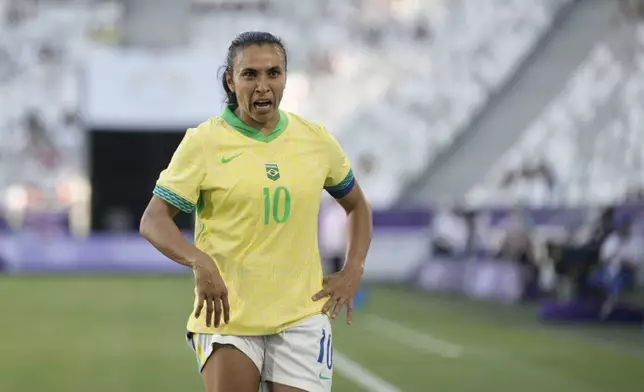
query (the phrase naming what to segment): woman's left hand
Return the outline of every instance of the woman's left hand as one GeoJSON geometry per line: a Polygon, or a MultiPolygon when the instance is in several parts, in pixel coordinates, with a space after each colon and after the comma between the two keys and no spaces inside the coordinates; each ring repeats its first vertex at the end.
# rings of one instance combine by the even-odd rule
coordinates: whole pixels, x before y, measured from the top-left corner
{"type": "Polygon", "coordinates": [[[323,289],[314,295],[312,298],[315,301],[325,298],[330,297],[323,307],[323,312],[326,313],[332,309],[332,313],[331,318],[335,320],[345,304],[347,309],[347,324],[351,325],[354,298],[358,291],[362,275],[361,271],[349,269],[346,268],[338,272],[323,278],[323,289]]]}

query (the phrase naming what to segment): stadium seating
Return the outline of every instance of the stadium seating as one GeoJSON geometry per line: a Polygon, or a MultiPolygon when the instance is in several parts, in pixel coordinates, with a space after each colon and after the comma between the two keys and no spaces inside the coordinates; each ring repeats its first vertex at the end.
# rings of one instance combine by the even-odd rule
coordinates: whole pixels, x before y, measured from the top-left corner
{"type": "MultiPolygon", "coordinates": [[[[495,0],[483,2],[477,0],[420,2],[398,1],[391,8],[379,3],[350,2],[338,0],[304,2],[296,9],[286,0],[259,1],[266,6],[250,8],[216,7],[210,12],[193,12],[190,47],[197,52],[222,53],[222,65],[226,47],[234,35],[245,30],[269,30],[283,37],[290,51],[290,69],[299,87],[287,90],[286,102],[297,103],[297,111],[307,118],[324,123],[340,139],[352,160],[360,161],[366,153],[374,157],[375,165],[361,175],[363,185],[374,205],[385,206],[394,201],[405,181],[427,167],[437,152],[449,145],[491,94],[504,82],[549,26],[553,16],[568,0],[495,0]]],[[[113,2],[72,1],[51,5],[38,3],[29,9],[24,20],[16,25],[1,27],[0,55],[11,59],[0,71],[0,77],[8,80],[0,89],[12,104],[0,107],[0,127],[3,136],[10,133],[27,140],[20,126],[27,112],[34,110],[42,113],[54,145],[79,150],[84,138],[77,128],[61,125],[62,113],[78,112],[80,96],[80,74],[85,52],[99,41],[115,42],[114,33],[123,9],[113,2]],[[57,56],[55,66],[43,65],[36,55],[47,44],[57,56]],[[48,94],[34,94],[46,88],[48,94]]],[[[37,183],[41,169],[35,169],[31,175],[37,183]]],[[[6,185],[11,171],[0,175],[6,185]]],[[[2,156],[15,156],[19,150],[11,146],[12,152],[2,156]]]]}
{"type": "Polygon", "coordinates": [[[364,154],[374,155],[378,165],[368,174],[362,173],[361,180],[373,204],[386,206],[394,201],[406,179],[417,174],[431,162],[435,154],[450,143],[495,90],[507,79],[551,23],[553,16],[568,0],[540,1],[536,0],[452,1],[415,2],[399,1],[393,9],[378,3],[347,2],[338,0],[305,2],[295,10],[287,0],[273,0],[266,10],[221,11],[195,16],[193,45],[197,48],[222,51],[236,33],[249,29],[273,31],[284,39],[290,50],[290,69],[304,79],[305,91],[299,93],[297,109],[305,117],[322,122],[339,138],[351,159],[358,162],[364,154]],[[329,57],[329,69],[319,71],[314,60],[321,54],[329,57]],[[316,34],[305,34],[315,29],[316,34]]]}
{"type": "MultiPolygon", "coordinates": [[[[638,49],[633,57],[632,50],[624,52],[603,42],[598,43],[585,62],[581,64],[560,94],[527,129],[515,146],[504,155],[481,182],[469,192],[468,199],[473,205],[521,202],[533,205],[554,204],[609,203],[622,202],[630,188],[642,189],[642,176],[644,169],[644,138],[640,126],[644,113],[642,109],[644,74],[642,70],[642,52],[638,49]],[[531,187],[513,186],[505,188],[500,185],[506,173],[528,163],[546,161],[555,172],[556,183],[553,190],[539,194],[527,190],[531,187]]],[[[636,36],[641,46],[644,30],[638,26],[636,36]]]]}
{"type": "MultiPolygon", "coordinates": [[[[378,170],[361,179],[371,200],[378,205],[388,205],[396,200],[399,191],[407,179],[418,174],[431,163],[438,152],[449,145],[470,120],[483,106],[488,98],[512,73],[515,68],[549,26],[553,15],[564,2],[509,1],[491,2],[465,1],[457,4],[450,3],[450,9],[442,15],[443,19],[435,23],[431,42],[404,41],[399,37],[375,52],[370,63],[387,69],[389,84],[386,89],[382,87],[380,97],[369,96],[369,102],[361,104],[339,129],[338,133],[349,155],[354,159],[374,148],[373,143],[380,143],[376,156],[381,163],[378,170]],[[392,156],[393,146],[397,149],[401,159],[392,156]],[[382,178],[394,179],[394,186],[382,178]],[[367,117],[372,117],[368,123],[361,120],[367,117]],[[399,42],[408,42],[405,48],[399,42]],[[387,59],[384,67],[381,59],[387,59]]],[[[361,77],[346,85],[344,96],[351,96],[351,91],[362,91],[362,75],[374,72],[362,66],[361,77]]]]}
{"type": "Polygon", "coordinates": [[[0,139],[4,140],[0,145],[0,190],[6,190],[12,185],[18,185],[41,193],[45,202],[41,203],[53,208],[58,207],[57,188],[62,180],[84,175],[84,147],[85,139],[80,120],[82,85],[82,64],[88,50],[93,45],[110,40],[119,19],[121,9],[117,2],[103,2],[73,1],[62,3],[4,1],[0,6],[0,57],[8,61],[0,61],[0,139]]]}

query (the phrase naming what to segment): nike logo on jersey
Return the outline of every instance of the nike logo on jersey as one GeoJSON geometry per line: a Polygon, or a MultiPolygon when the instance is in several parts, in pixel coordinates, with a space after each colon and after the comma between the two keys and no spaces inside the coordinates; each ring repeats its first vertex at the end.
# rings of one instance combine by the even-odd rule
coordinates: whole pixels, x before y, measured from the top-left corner
{"type": "Polygon", "coordinates": [[[319,374],[319,378],[322,380],[331,380],[331,377],[323,374],[321,371],[319,374]]]}
{"type": "Polygon", "coordinates": [[[242,152],[227,158],[226,157],[222,157],[221,162],[222,164],[226,164],[243,154],[243,152],[242,152]]]}

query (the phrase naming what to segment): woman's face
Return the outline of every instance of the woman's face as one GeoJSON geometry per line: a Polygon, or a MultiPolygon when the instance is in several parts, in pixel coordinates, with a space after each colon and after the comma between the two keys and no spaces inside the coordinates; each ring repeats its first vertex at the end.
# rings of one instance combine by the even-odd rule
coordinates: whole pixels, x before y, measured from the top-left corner
{"type": "Polygon", "coordinates": [[[239,118],[250,125],[255,124],[258,128],[272,120],[279,119],[279,105],[283,96],[286,82],[285,55],[281,48],[275,45],[254,45],[238,50],[234,58],[232,74],[227,73],[226,78],[227,83],[232,92],[236,94],[240,111],[239,118]]]}

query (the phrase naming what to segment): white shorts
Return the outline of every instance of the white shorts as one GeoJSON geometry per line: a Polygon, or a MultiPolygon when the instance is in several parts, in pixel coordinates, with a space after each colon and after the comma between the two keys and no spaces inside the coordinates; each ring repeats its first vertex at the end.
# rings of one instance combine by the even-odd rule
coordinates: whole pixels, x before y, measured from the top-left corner
{"type": "Polygon", "coordinates": [[[333,357],[331,325],[328,315],[315,315],[304,320],[298,324],[276,335],[260,336],[229,336],[210,334],[187,333],[188,343],[196,354],[200,372],[212,353],[214,344],[231,345],[237,348],[252,360],[259,370],[262,382],[267,381],[290,386],[310,392],[331,392],[333,365],[333,357]]]}

